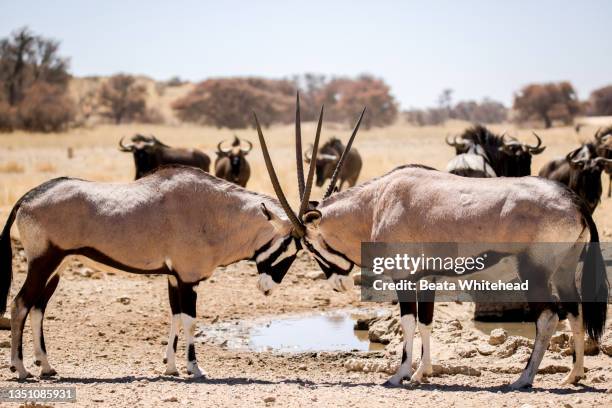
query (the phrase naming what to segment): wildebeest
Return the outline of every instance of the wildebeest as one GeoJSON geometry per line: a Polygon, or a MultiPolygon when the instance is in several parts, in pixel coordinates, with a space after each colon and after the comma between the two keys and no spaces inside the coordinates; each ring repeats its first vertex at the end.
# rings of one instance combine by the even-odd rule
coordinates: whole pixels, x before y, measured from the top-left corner
{"type": "Polygon", "coordinates": [[[209,172],[211,160],[208,155],[199,150],[190,148],[179,148],[171,147],[161,142],[154,136],[146,136],[138,134],[131,138],[132,143],[127,145],[123,144],[123,137],[119,142],[119,150],[123,152],[129,152],[133,154],[136,171],[135,178],[136,180],[161,166],[173,164],[190,166],[202,169],[206,172],[209,172]]]}
{"type": "MultiPolygon", "coordinates": [[[[322,187],[326,180],[330,179],[342,154],[345,150],[345,146],[339,139],[332,137],[325,143],[321,147],[316,160],[316,186],[322,187]]],[[[348,152],[344,163],[338,176],[339,181],[338,190],[342,190],[345,182],[351,187],[355,185],[360,173],[362,166],[362,160],[360,155],[356,149],[352,148],[348,152]]],[[[310,150],[306,152],[304,157],[307,164],[311,162],[312,146],[310,146],[310,150]]]]}
{"type": "Polygon", "coordinates": [[[591,213],[593,213],[600,201],[602,192],[601,177],[602,171],[610,171],[612,168],[612,160],[604,157],[599,157],[598,152],[597,145],[593,143],[587,143],[569,153],[566,157],[553,160],[544,165],[540,171],[539,176],[565,184],[584,200],[591,213]]]}
{"type": "MultiPolygon", "coordinates": [[[[574,339],[575,361],[572,369],[563,381],[573,383],[584,377],[584,330],[595,341],[601,337],[605,325],[608,288],[597,228],[586,206],[573,192],[560,184],[536,177],[476,179],[458,176],[417,165],[399,167],[385,175],[332,195],[334,178],[322,201],[307,203],[310,194],[301,194],[300,210],[295,214],[288,204],[273,167],[259,122],[254,118],[270,178],[288,220],[283,222],[292,230],[286,237],[296,236],[315,259],[336,290],[347,290],[353,281],[347,276],[355,264],[362,266],[362,242],[416,243],[443,242],[517,243],[515,250],[505,255],[515,259],[519,274],[529,271],[532,279],[546,281],[557,272],[570,274],[570,286],[556,286],[557,299],[548,285],[531,285],[527,296],[536,291],[548,301],[529,304],[537,315],[535,345],[526,367],[512,388],[523,388],[531,385],[559,319],[561,306],[568,315],[574,339]],[[563,242],[571,243],[558,253],[559,262],[541,263],[530,250],[533,243],[563,242]],[[562,260],[574,254],[590,238],[591,244],[587,248],[580,289],[576,287],[575,278],[578,272],[574,269],[568,270],[562,260]],[[457,205],[457,197],[461,197],[462,205],[457,205]],[[573,299],[582,299],[580,304],[573,299]]],[[[397,385],[406,377],[418,382],[426,375],[431,374],[430,338],[434,302],[411,302],[400,301],[401,324],[404,335],[402,364],[388,383],[397,385]],[[412,342],[416,327],[417,315],[422,342],[422,352],[419,367],[412,377],[412,342]]],[[[304,175],[298,171],[298,186],[304,185],[304,175]]],[[[360,118],[349,141],[350,146],[359,126],[360,118]]],[[[312,154],[315,161],[317,142],[312,154]]]]}
{"type": "Polygon", "coordinates": [[[11,369],[22,379],[30,375],[23,363],[22,340],[25,319],[30,315],[35,357],[43,376],[56,374],[47,358],[43,333],[43,320],[45,309],[58,284],[61,276],[56,269],[67,255],[81,255],[127,272],[168,275],[168,289],[172,316],[166,356],[166,374],[178,376],[175,361],[179,325],[182,321],[186,338],[187,371],[195,376],[203,375],[197,363],[194,342],[197,284],[211,275],[216,267],[245,259],[253,260],[262,274],[280,282],[297,254],[299,243],[290,235],[291,223],[287,222],[277,200],[245,189],[192,167],[166,166],[138,180],[127,183],[102,183],[69,178],[52,179],[29,191],[13,207],[0,237],[0,316],[5,312],[12,276],[11,225],[16,222],[27,259],[27,277],[11,306],[11,369]]]}
{"type": "Polygon", "coordinates": [[[500,136],[493,134],[485,126],[477,125],[468,129],[459,137],[454,137],[451,141],[447,136],[446,143],[455,148],[457,156],[447,165],[447,171],[454,174],[471,177],[493,177],[497,176],[512,177],[523,177],[531,174],[531,163],[532,155],[539,154],[546,148],[541,146],[542,142],[538,135],[534,133],[538,144],[534,146],[522,143],[514,138],[509,138],[504,135],[500,136]]]}
{"type": "Polygon", "coordinates": [[[242,140],[235,136],[230,148],[222,148],[224,141],[218,143],[216,152],[217,156],[215,163],[215,175],[220,178],[245,187],[250,177],[250,166],[246,157],[252,149],[252,143],[247,140],[248,148],[242,148],[242,140]]]}
{"type": "MultiPolygon", "coordinates": [[[[598,130],[595,135],[596,147],[597,152],[598,156],[608,159],[612,159],[612,126],[610,126],[602,130],[598,130]]],[[[607,196],[610,197],[612,196],[612,169],[608,168],[606,171],[609,177],[608,190],[607,196]]]]}

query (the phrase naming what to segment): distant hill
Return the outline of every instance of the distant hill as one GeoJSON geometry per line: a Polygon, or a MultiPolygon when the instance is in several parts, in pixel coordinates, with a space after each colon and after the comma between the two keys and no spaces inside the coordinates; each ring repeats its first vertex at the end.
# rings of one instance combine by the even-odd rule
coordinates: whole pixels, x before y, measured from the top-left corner
{"type": "MultiPolygon", "coordinates": [[[[183,82],[178,80],[160,81],[144,76],[136,76],[138,84],[143,84],[147,90],[147,109],[153,109],[159,113],[163,119],[164,123],[173,124],[179,123],[171,107],[173,101],[184,96],[193,89],[195,84],[190,82],[183,82]]],[[[99,114],[97,107],[96,96],[101,86],[107,81],[109,77],[97,76],[90,77],[73,77],[70,82],[69,87],[69,92],[71,96],[77,104],[79,113],[77,120],[81,121],[87,124],[94,124],[99,123],[104,120],[99,114]]]]}

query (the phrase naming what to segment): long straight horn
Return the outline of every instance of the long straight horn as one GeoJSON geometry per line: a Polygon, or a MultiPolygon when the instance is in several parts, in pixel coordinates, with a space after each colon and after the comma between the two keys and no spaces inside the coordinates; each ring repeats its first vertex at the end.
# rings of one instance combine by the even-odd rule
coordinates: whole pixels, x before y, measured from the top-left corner
{"type": "Polygon", "coordinates": [[[298,187],[299,191],[299,196],[300,200],[303,200],[305,187],[303,166],[302,159],[302,151],[301,128],[301,118],[300,105],[299,90],[296,94],[296,102],[295,135],[296,162],[297,172],[298,187]]]}
{"type": "Polygon", "coordinates": [[[269,174],[274,190],[281,205],[292,224],[296,233],[300,237],[304,235],[304,227],[294,213],[286,199],[279,182],[272,163],[258,119],[255,113],[253,112],[259,139],[267,170],[269,174]]]}
{"type": "Polygon", "coordinates": [[[324,105],[322,105],[318,122],[317,127],[312,153],[310,160],[307,182],[306,183],[304,194],[303,194],[298,214],[298,218],[301,220],[304,213],[308,205],[309,200],[316,166],[317,157],[319,141],[322,127],[323,116],[324,110],[324,105]]]}
{"type": "Polygon", "coordinates": [[[342,154],[337,164],[333,174],[328,188],[323,198],[327,198],[333,193],[335,185],[341,169],[346,158],[350,150],[354,139],[360,126],[362,120],[366,110],[365,106],[354,128],[354,129],[345,149],[342,154]]]}

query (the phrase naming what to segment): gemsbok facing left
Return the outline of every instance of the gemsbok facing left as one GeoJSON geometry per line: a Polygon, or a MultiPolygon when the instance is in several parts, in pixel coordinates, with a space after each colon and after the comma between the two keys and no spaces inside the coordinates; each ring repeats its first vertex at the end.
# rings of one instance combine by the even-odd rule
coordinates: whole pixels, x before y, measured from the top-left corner
{"type": "MultiPolygon", "coordinates": [[[[502,257],[514,260],[519,277],[524,278],[526,273],[536,282],[543,281],[551,285],[529,285],[528,300],[537,294],[539,302],[530,302],[530,308],[535,311],[537,329],[534,348],[525,369],[511,387],[515,389],[530,387],[560,318],[567,314],[573,335],[575,355],[573,368],[564,379],[564,383],[574,383],[584,377],[584,333],[597,342],[601,336],[605,326],[609,288],[597,230],[588,208],[580,198],[565,186],[537,177],[503,178],[466,178],[418,165],[401,166],[380,177],[332,195],[337,175],[333,177],[321,203],[307,202],[309,194],[302,192],[303,175],[300,168],[301,142],[296,144],[298,179],[302,204],[295,214],[287,202],[273,167],[259,123],[254,117],[271,182],[290,222],[291,234],[300,238],[303,246],[314,258],[338,291],[345,291],[353,284],[348,275],[354,265],[362,265],[361,242],[414,243],[514,243],[502,257]],[[565,243],[557,247],[554,261],[542,262],[532,244],[565,243]],[[564,260],[574,257],[581,250],[586,256],[582,271],[564,260]],[[556,273],[570,277],[562,284],[552,279],[556,273]]],[[[400,300],[401,325],[404,335],[403,357],[398,370],[387,382],[391,385],[398,385],[406,378],[419,382],[432,373],[430,337],[433,314],[433,298],[417,303],[400,300]],[[412,348],[417,322],[422,342],[421,360],[416,372],[412,373],[412,348]]],[[[359,126],[360,118],[347,145],[348,151],[359,126]]],[[[316,161],[317,143],[316,139],[311,160],[316,161]]],[[[338,163],[340,167],[346,155],[346,149],[338,163]]]]}
{"type": "Polygon", "coordinates": [[[67,255],[81,255],[128,272],[168,275],[168,289],[172,318],[166,356],[166,375],[178,375],[175,362],[179,325],[183,324],[187,347],[187,372],[196,376],[203,375],[197,363],[194,342],[196,307],[196,286],[211,275],[216,267],[247,259],[254,260],[261,275],[257,286],[267,295],[274,284],[281,281],[298,252],[299,243],[290,232],[292,223],[286,220],[278,201],[265,195],[252,192],[195,168],[171,165],[130,183],[102,183],[70,178],[53,179],[29,191],[13,207],[0,237],[0,316],[5,312],[12,276],[11,225],[16,222],[27,259],[27,277],[11,306],[11,371],[16,372],[21,380],[30,375],[23,363],[22,338],[25,320],[30,315],[36,364],[41,366],[41,376],[57,374],[48,361],[43,332],[43,320],[45,309],[60,280],[57,268],[67,255]]]}

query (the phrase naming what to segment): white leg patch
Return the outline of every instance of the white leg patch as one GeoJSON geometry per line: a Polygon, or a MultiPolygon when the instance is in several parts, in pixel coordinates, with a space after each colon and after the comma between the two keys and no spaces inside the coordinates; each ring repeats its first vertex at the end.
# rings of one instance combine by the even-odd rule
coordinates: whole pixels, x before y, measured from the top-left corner
{"type": "Polygon", "coordinates": [[[415,316],[411,314],[402,316],[400,323],[402,328],[404,341],[403,351],[406,353],[406,359],[401,364],[397,372],[387,381],[393,385],[399,385],[404,378],[409,378],[412,373],[412,354],[414,335],[416,327],[415,320],[415,316]]]}
{"type": "Polygon", "coordinates": [[[421,337],[422,345],[422,356],[418,368],[410,380],[421,383],[423,376],[427,376],[432,374],[431,354],[430,337],[432,325],[426,325],[419,322],[419,332],[421,337]]]}
{"type": "Polygon", "coordinates": [[[579,316],[575,318],[572,314],[568,314],[568,320],[573,334],[575,361],[571,371],[567,375],[562,382],[562,384],[575,384],[582,378],[584,378],[584,338],[585,334],[583,326],[582,313],[581,306],[579,306],[579,316]]]}
{"type": "Polygon", "coordinates": [[[334,273],[328,278],[328,282],[333,289],[340,292],[345,292],[351,290],[354,286],[354,282],[351,276],[344,276],[334,273]]]}
{"type": "Polygon", "coordinates": [[[171,318],[171,324],[166,351],[166,368],[165,375],[178,375],[178,371],[176,367],[176,360],[174,346],[175,337],[178,335],[179,328],[181,321],[181,314],[174,314],[171,318]]]}
{"type": "Polygon", "coordinates": [[[189,353],[190,347],[194,346],[195,324],[195,319],[192,317],[183,313],[180,314],[183,324],[186,341],[187,357],[187,368],[188,372],[192,374],[194,378],[201,377],[204,375],[200,369],[196,361],[190,361],[189,357],[189,353]]]}
{"type": "Polygon", "coordinates": [[[271,294],[276,287],[277,283],[273,281],[272,277],[269,274],[265,273],[261,273],[259,277],[259,279],[257,283],[257,287],[260,291],[266,295],[267,295],[271,294]]]}

